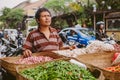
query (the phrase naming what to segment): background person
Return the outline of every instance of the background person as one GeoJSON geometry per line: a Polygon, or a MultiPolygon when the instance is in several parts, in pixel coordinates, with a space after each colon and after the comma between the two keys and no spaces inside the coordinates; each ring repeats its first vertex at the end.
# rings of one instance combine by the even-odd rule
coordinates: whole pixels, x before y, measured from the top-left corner
{"type": "Polygon", "coordinates": [[[87,27],[86,23],[84,23],[80,26],[82,26],[82,28],[87,28],[87,27]]]}
{"type": "Polygon", "coordinates": [[[49,10],[45,8],[39,8],[35,15],[35,18],[38,24],[38,28],[35,30],[29,33],[25,43],[23,46],[23,51],[24,49],[23,54],[24,55],[22,56],[27,57],[31,56],[33,52],[49,51],[63,49],[70,49],[74,48],[73,46],[69,47],[63,47],[63,43],[61,39],[58,34],[56,29],[51,27],[50,25],[51,23],[51,14],[49,10]]]}
{"type": "Polygon", "coordinates": [[[107,40],[105,39],[109,36],[106,35],[105,29],[104,22],[100,21],[101,22],[97,22],[96,27],[96,39],[102,41],[107,40]]]}

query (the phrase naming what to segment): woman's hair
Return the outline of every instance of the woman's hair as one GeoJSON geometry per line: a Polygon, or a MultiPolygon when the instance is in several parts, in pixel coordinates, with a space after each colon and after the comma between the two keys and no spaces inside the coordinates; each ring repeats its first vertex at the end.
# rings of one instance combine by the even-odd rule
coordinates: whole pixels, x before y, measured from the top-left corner
{"type": "Polygon", "coordinates": [[[50,11],[46,8],[42,7],[44,8],[39,8],[35,14],[35,18],[37,23],[38,23],[39,26],[40,24],[40,22],[39,24],[37,20],[40,18],[40,14],[43,12],[47,12],[51,15],[50,11]]]}
{"type": "Polygon", "coordinates": [[[96,30],[99,30],[101,25],[104,25],[104,22],[100,21],[101,22],[97,22],[96,25],[96,30]]]}
{"type": "Polygon", "coordinates": [[[43,12],[47,12],[51,15],[50,11],[46,8],[39,8],[35,14],[35,19],[39,19],[41,13],[43,12]]]}

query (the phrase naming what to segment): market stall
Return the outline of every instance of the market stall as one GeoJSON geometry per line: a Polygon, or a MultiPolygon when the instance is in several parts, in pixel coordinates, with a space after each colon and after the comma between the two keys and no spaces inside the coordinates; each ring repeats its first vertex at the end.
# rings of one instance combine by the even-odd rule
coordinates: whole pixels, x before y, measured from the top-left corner
{"type": "MultiPolygon", "coordinates": [[[[111,67],[113,66],[112,57],[113,57],[115,52],[118,51],[120,47],[116,47],[116,44],[110,44],[99,41],[95,41],[93,42],[84,48],[78,48],[71,50],[61,50],[50,52],[46,52],[34,53],[32,57],[26,58],[21,57],[23,56],[14,57],[10,57],[2,58],[1,61],[1,67],[5,69],[5,70],[17,78],[15,79],[22,80],[30,80],[30,78],[25,76],[30,76],[28,75],[27,74],[25,70],[25,74],[23,70],[28,69],[27,73],[28,72],[30,68],[30,72],[32,67],[33,68],[35,69],[32,70],[36,69],[36,68],[38,65],[41,66],[39,70],[37,71],[41,71],[41,69],[45,68],[46,67],[42,65],[52,64],[52,62],[56,61],[63,60],[63,64],[65,60],[66,61],[70,63],[70,65],[74,65],[85,69],[86,72],[87,70],[89,74],[93,77],[97,79],[90,79],[93,80],[102,80],[106,79],[113,80],[119,80],[120,78],[116,79],[116,78],[120,73],[118,72],[112,72],[107,70],[107,67],[111,67]],[[38,56],[42,56],[42,58],[39,59],[38,56]],[[47,57],[47,62],[46,59],[44,58],[43,57],[47,57]],[[71,60],[71,59],[74,59],[72,63],[71,60]],[[43,61],[41,61],[42,59],[43,61]],[[23,75],[22,73],[23,71],[23,75]],[[49,57],[51,58],[48,58],[49,57]],[[42,68],[41,67],[44,67],[42,68]],[[110,77],[111,76],[113,77],[110,77]]],[[[52,68],[57,67],[57,63],[55,66],[52,66],[46,70],[49,70],[51,68],[56,71],[58,70],[61,71],[62,67],[58,67],[61,69],[54,69],[52,68]]],[[[49,76],[51,72],[46,72],[47,79],[45,80],[48,80],[49,76]]],[[[36,70],[35,70],[35,74],[31,75],[33,76],[37,76],[35,75],[38,74],[36,70]]],[[[81,76],[82,74],[78,76],[81,80],[82,77],[83,79],[85,78],[81,76]]],[[[65,68],[66,70],[70,68],[68,65],[65,68]]],[[[73,79],[72,78],[68,80],[77,80],[79,80],[75,78],[73,79]]],[[[71,71],[69,75],[65,74],[65,75],[69,76],[72,75],[71,71]]],[[[58,75],[56,76],[60,76],[59,79],[63,75],[58,75]]],[[[11,80],[15,80],[13,79],[8,79],[11,80]]],[[[91,77],[86,76],[89,78],[91,77]]],[[[36,77],[35,79],[32,80],[36,80],[36,77]]],[[[42,73],[41,73],[39,74],[44,74],[42,73]]],[[[62,73],[61,73],[59,74],[64,74],[62,73]]],[[[73,66],[72,68],[74,69],[73,66]]],[[[59,64],[58,66],[60,66],[59,64]]],[[[53,70],[52,72],[54,72],[53,70]]],[[[61,80],[63,80],[62,78],[61,80]]]]}
{"type": "Polygon", "coordinates": [[[32,78],[33,80],[37,80],[39,78],[42,80],[48,80],[53,78],[58,79],[67,79],[71,80],[86,79],[96,80],[96,78],[91,74],[92,73],[88,71],[86,65],[85,65],[81,63],[77,60],[72,58],[68,58],[64,56],[51,52],[47,53],[49,52],[39,52],[41,53],[37,53],[33,54],[32,59],[30,58],[32,57],[26,58],[21,58],[21,56],[17,57],[8,57],[1,59],[1,64],[2,68],[3,68],[10,73],[10,76],[15,76],[16,78],[12,79],[14,78],[8,78],[5,80],[31,80],[31,78],[32,76],[32,78]],[[39,59],[35,56],[42,56],[42,58],[39,59]],[[31,70],[28,69],[32,69],[31,68],[35,69],[35,72],[31,70]],[[46,70],[44,70],[49,72],[46,72],[44,73],[43,69],[47,69],[46,70]],[[37,71],[41,72],[43,72],[38,75],[37,71]],[[47,61],[46,58],[43,59],[44,56],[45,58],[47,55],[47,61]],[[27,76],[31,76],[31,77],[25,77],[27,76]],[[38,68],[38,65],[40,67],[38,68]],[[25,71],[25,72],[23,71],[24,69],[25,71]],[[31,71],[31,73],[28,72],[31,71]],[[40,69],[41,70],[37,70],[39,69],[40,69]],[[51,71],[47,71],[49,70],[51,71]],[[23,60],[25,61],[22,61],[23,60]],[[39,60],[41,61],[38,61],[39,60]],[[32,75],[29,75],[30,74],[32,75]],[[40,77],[41,76],[43,77],[40,77]]]}

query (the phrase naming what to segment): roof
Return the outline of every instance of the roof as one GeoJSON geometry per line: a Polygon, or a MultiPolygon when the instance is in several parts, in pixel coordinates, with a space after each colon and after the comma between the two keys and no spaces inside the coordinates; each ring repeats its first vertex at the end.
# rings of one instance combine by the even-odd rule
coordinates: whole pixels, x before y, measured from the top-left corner
{"type": "Polygon", "coordinates": [[[23,8],[24,10],[33,9],[35,8],[36,9],[42,6],[43,6],[43,4],[48,0],[38,0],[38,1],[31,3],[30,3],[23,8]]]}
{"type": "Polygon", "coordinates": [[[15,8],[23,8],[29,4],[30,4],[30,1],[26,0],[28,1],[25,1],[21,3],[14,7],[15,8]]]}
{"type": "Polygon", "coordinates": [[[120,12],[111,12],[113,13],[109,13],[105,18],[113,19],[114,18],[120,18],[120,12]]]}
{"type": "Polygon", "coordinates": [[[13,8],[22,8],[23,9],[25,14],[29,16],[34,16],[35,11],[39,8],[43,6],[45,2],[49,1],[47,0],[39,0],[35,2],[31,3],[30,2],[29,0],[27,1],[25,1],[21,3],[15,7],[13,8]]]}

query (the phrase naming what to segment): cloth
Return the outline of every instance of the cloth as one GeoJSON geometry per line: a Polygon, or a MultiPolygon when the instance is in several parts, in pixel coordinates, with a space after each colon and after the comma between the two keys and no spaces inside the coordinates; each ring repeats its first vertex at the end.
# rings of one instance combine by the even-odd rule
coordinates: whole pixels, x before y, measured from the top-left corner
{"type": "Polygon", "coordinates": [[[23,46],[23,50],[28,49],[32,51],[33,52],[49,51],[55,50],[59,50],[61,46],[62,48],[63,44],[63,43],[57,32],[57,30],[51,27],[50,28],[50,35],[49,40],[46,38],[44,34],[39,31],[39,29],[37,29],[31,32],[30,33],[27,38],[25,44],[23,46]]]}
{"type": "Polygon", "coordinates": [[[96,33],[96,39],[102,41],[103,41],[102,38],[107,38],[108,37],[105,32],[102,32],[102,33],[98,31],[96,33]]]}

